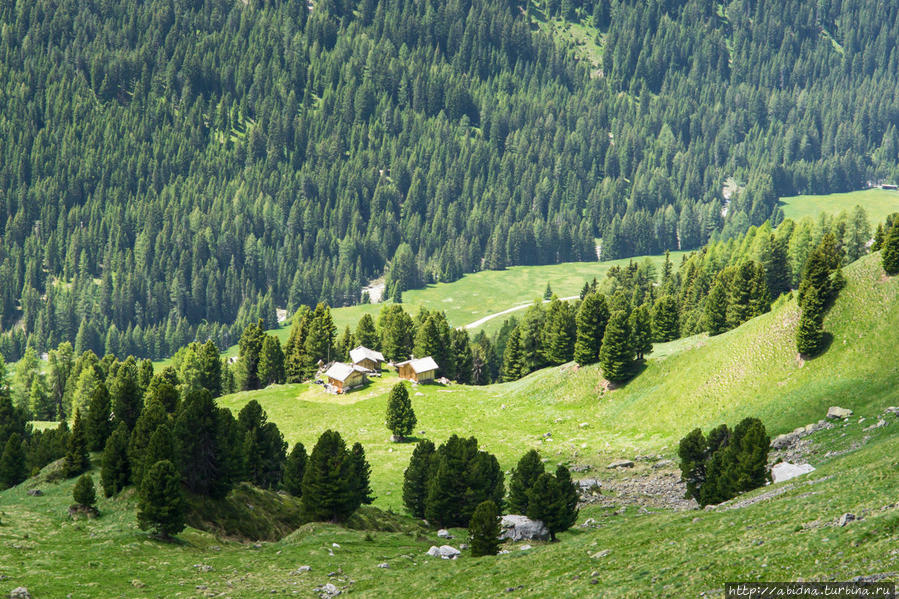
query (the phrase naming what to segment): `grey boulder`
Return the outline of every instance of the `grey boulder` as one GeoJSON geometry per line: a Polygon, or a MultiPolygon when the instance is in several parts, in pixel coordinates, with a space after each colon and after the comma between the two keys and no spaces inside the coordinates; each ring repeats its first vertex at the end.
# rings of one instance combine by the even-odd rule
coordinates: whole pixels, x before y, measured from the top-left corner
{"type": "Polygon", "coordinates": [[[500,540],[507,540],[517,541],[528,540],[547,540],[549,537],[549,531],[543,522],[538,520],[532,520],[522,515],[507,515],[502,517],[500,540]]]}

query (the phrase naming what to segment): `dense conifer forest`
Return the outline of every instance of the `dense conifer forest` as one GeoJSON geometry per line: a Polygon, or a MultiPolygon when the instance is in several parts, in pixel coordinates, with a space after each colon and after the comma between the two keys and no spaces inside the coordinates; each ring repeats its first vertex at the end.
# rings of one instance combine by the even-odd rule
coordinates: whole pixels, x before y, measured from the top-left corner
{"type": "Polygon", "coordinates": [[[711,239],[731,237],[767,220],[781,221],[775,201],[781,195],[849,190],[896,176],[899,159],[899,54],[895,51],[899,8],[889,1],[749,2],[556,0],[524,6],[510,1],[336,0],[297,2],[6,0],[0,2],[0,325],[0,353],[15,361],[29,344],[42,351],[69,340],[75,350],[159,358],[196,339],[230,346],[249,323],[274,324],[276,308],[357,303],[366,280],[388,272],[388,284],[399,290],[477,270],[595,258],[594,238],[603,237],[603,258],[698,248],[711,239]],[[590,65],[536,24],[548,14],[582,22],[597,32],[602,61],[590,65]],[[729,176],[738,184],[727,199],[721,189],[729,176]]]}

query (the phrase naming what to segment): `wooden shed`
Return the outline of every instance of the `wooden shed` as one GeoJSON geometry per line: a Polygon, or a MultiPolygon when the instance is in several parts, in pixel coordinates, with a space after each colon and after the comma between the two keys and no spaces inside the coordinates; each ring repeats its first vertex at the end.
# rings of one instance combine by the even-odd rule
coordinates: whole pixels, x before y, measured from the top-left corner
{"type": "Polygon", "coordinates": [[[436,375],[436,371],[439,367],[432,357],[428,357],[413,359],[403,362],[397,363],[396,365],[398,372],[400,378],[417,382],[419,383],[430,382],[434,380],[436,375]]]}
{"type": "Polygon", "coordinates": [[[372,371],[380,372],[382,363],[385,361],[382,353],[362,346],[358,346],[350,351],[350,358],[354,366],[360,366],[372,371]]]}
{"type": "Polygon", "coordinates": [[[363,385],[367,382],[366,369],[362,367],[340,362],[335,362],[327,371],[325,374],[332,391],[339,394],[345,393],[355,388],[363,385]]]}

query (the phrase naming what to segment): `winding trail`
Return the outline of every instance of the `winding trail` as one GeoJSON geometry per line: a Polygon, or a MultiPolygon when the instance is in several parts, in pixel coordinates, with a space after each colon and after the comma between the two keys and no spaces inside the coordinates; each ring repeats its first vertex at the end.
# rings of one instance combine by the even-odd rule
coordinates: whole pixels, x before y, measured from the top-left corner
{"type": "MultiPolygon", "coordinates": [[[[486,316],[471,323],[462,326],[461,328],[468,330],[479,327],[489,321],[500,316],[524,309],[534,304],[531,302],[517,306],[486,316]]],[[[569,297],[559,298],[562,301],[569,301],[579,299],[579,295],[569,297]]],[[[552,300],[543,300],[542,303],[548,303],[552,300]]]]}

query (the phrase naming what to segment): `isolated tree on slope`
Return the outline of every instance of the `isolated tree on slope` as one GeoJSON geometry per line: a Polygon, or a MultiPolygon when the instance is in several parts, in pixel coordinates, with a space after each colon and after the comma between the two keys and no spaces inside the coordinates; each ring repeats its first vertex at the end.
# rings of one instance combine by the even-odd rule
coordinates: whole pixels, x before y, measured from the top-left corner
{"type": "Polygon", "coordinates": [[[68,450],[65,457],[65,475],[70,478],[84,472],[90,468],[90,461],[87,444],[88,444],[83,422],[80,415],[80,411],[76,411],[71,434],[69,440],[68,450]]]}
{"type": "Polygon", "coordinates": [[[799,353],[806,356],[814,356],[820,351],[824,338],[823,320],[824,316],[823,303],[817,288],[811,287],[806,291],[800,316],[796,337],[797,348],[799,353]]]}
{"type": "Polygon", "coordinates": [[[88,474],[84,474],[77,481],[73,489],[73,499],[75,504],[86,507],[93,507],[96,502],[96,495],[95,486],[92,477],[88,474]]]}
{"type": "Polygon", "coordinates": [[[412,433],[417,422],[408,391],[405,384],[401,382],[393,386],[391,390],[388,402],[386,426],[393,434],[396,439],[400,441],[412,433]]]}

